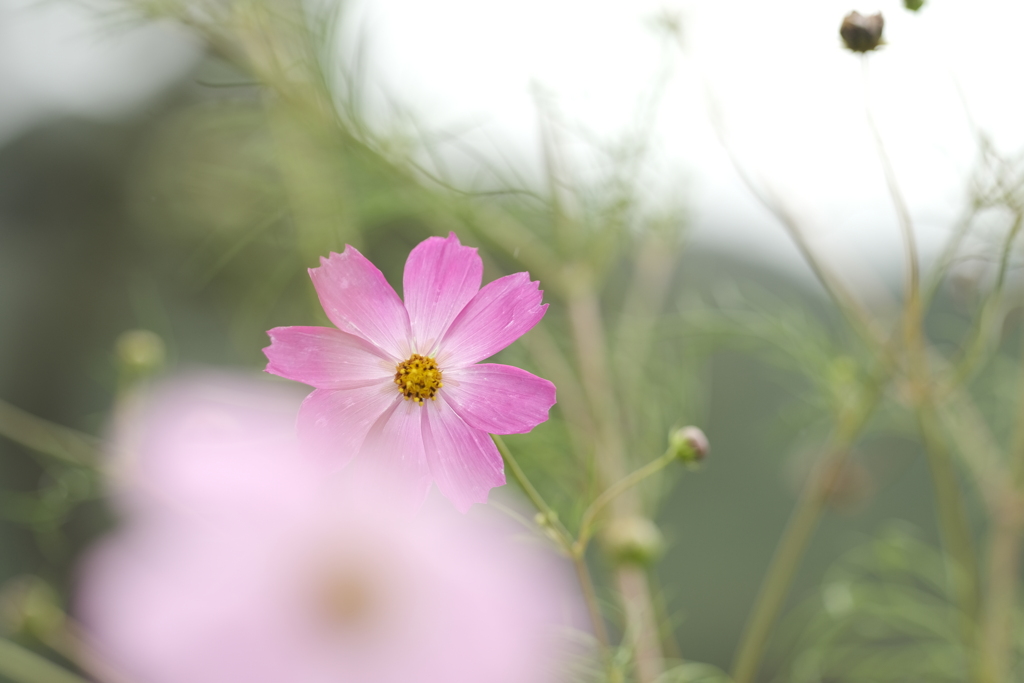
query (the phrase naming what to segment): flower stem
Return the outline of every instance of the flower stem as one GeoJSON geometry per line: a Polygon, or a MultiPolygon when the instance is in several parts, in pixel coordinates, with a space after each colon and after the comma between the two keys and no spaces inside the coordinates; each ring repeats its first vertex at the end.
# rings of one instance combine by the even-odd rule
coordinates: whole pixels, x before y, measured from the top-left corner
{"type": "Polygon", "coordinates": [[[559,520],[556,512],[551,508],[532,484],[501,437],[497,435],[491,435],[494,442],[508,468],[524,492],[537,509],[545,517],[545,522],[554,532],[560,545],[568,554],[572,555],[572,536],[559,520]]]}
{"type": "Polygon", "coordinates": [[[544,518],[545,526],[550,529],[561,547],[572,559],[596,637],[601,647],[603,655],[608,658],[610,642],[597,598],[592,579],[583,554],[575,552],[572,536],[559,520],[557,514],[546,502],[530,481],[501,437],[497,435],[491,436],[509,470],[524,492],[544,518]]]}
{"type": "Polygon", "coordinates": [[[0,399],[0,434],[16,442],[33,450],[75,465],[94,466],[97,462],[99,447],[99,439],[66,427],[61,426],[34,416],[0,399]]]}
{"type": "Polygon", "coordinates": [[[17,683],[88,683],[85,679],[6,639],[0,639],[0,674],[17,683]]]}
{"type": "Polygon", "coordinates": [[[597,516],[609,502],[624,492],[661,470],[676,459],[675,450],[670,448],[663,455],[631,473],[609,487],[594,500],[583,513],[578,536],[573,546],[573,554],[582,554],[586,549],[588,543],[593,533],[593,524],[597,516]]]}
{"type": "Polygon", "coordinates": [[[1017,623],[1016,612],[1020,566],[1020,555],[1024,532],[1024,498],[1021,493],[1024,482],[1024,355],[1021,359],[1022,368],[1018,372],[1018,396],[1015,426],[1010,442],[1009,463],[1009,477],[1000,477],[1000,482],[1004,484],[989,505],[992,522],[988,549],[987,590],[980,613],[979,662],[979,680],[985,683],[999,683],[1007,679],[1011,668],[1011,656],[1017,623]]]}
{"type": "MultiPolygon", "coordinates": [[[[770,564],[747,622],[733,663],[732,678],[736,683],[751,683],[754,679],[770,633],[787,595],[794,575],[800,560],[820,517],[825,500],[821,493],[819,483],[812,477],[808,482],[788,523],[770,564]]],[[[833,458],[833,470],[839,472],[846,453],[841,452],[833,458]]]]}
{"type": "Polygon", "coordinates": [[[951,455],[941,432],[940,419],[930,398],[926,397],[917,408],[917,418],[932,477],[940,532],[945,550],[952,564],[951,583],[962,616],[961,628],[965,646],[969,648],[977,644],[974,625],[978,607],[978,571],[974,553],[973,544],[962,493],[953,468],[951,455]]]}
{"type": "Polygon", "coordinates": [[[988,579],[987,592],[980,616],[981,623],[978,647],[979,651],[977,680],[983,683],[1001,683],[1009,679],[1011,653],[1016,620],[1015,615],[1022,535],[1021,500],[1014,489],[1013,496],[1002,508],[995,511],[988,553],[988,579]]]}
{"type": "MultiPolygon", "coordinates": [[[[612,377],[605,341],[605,330],[593,272],[583,264],[573,264],[566,267],[564,277],[568,315],[580,371],[581,380],[593,414],[593,420],[597,428],[593,440],[595,462],[601,479],[605,481],[615,481],[626,475],[628,459],[622,428],[622,419],[616,392],[608,380],[612,377]]],[[[631,567],[616,567],[614,574],[626,623],[626,632],[635,634],[634,667],[638,683],[652,683],[660,675],[663,664],[657,630],[646,627],[647,615],[653,615],[654,611],[645,576],[634,577],[631,567]]],[[[640,502],[629,495],[616,499],[611,513],[617,517],[634,514],[640,502]]]]}
{"type": "Polygon", "coordinates": [[[826,451],[826,458],[822,465],[823,476],[810,476],[802,491],[800,499],[789,520],[774,554],[744,629],[733,664],[732,675],[734,683],[753,683],[772,629],[787,596],[797,568],[820,518],[829,494],[842,471],[851,446],[878,404],[885,381],[882,376],[874,376],[868,385],[858,407],[841,416],[826,451]]]}
{"type": "Polygon", "coordinates": [[[610,659],[610,641],[592,579],[584,555],[572,555],[573,563],[592,625],[595,637],[599,644],[606,660],[610,659]]]}
{"type": "Polygon", "coordinates": [[[907,308],[909,312],[917,298],[919,287],[919,267],[915,236],[911,217],[898,183],[893,168],[870,105],[870,91],[869,64],[866,52],[862,59],[862,69],[866,118],[876,146],[876,150],[882,165],[885,178],[899,222],[904,243],[906,266],[906,288],[907,308]]]}

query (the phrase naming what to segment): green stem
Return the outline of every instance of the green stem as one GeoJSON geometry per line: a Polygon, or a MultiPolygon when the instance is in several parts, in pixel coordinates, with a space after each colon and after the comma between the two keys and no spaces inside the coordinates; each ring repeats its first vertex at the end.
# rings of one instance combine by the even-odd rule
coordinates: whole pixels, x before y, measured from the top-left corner
{"type": "MultiPolygon", "coordinates": [[[[745,627],[734,661],[732,676],[735,683],[751,683],[754,679],[774,623],[778,616],[801,558],[818,523],[825,501],[820,484],[811,476],[780,540],[745,627]]],[[[838,472],[845,457],[845,452],[841,452],[838,456],[834,456],[832,465],[838,472]]]]}
{"type": "Polygon", "coordinates": [[[16,644],[10,640],[0,639],[0,674],[17,683],[88,683],[87,680],[16,644]]]}
{"type": "Polygon", "coordinates": [[[883,379],[877,375],[867,387],[858,410],[846,414],[845,419],[841,419],[826,451],[828,455],[822,466],[823,477],[810,476],[802,491],[800,499],[789,520],[774,554],[743,632],[733,664],[732,677],[735,683],[752,683],[756,674],[774,624],[778,617],[804,552],[820,519],[828,494],[842,470],[852,444],[881,398],[883,379]]]}
{"type": "Polygon", "coordinates": [[[591,576],[584,555],[572,555],[573,563],[592,625],[597,640],[606,659],[606,663],[610,661],[610,641],[591,576]]]}
{"type": "Polygon", "coordinates": [[[1011,656],[1016,625],[1016,610],[1022,539],[1024,528],[1022,489],[1024,482],[1024,368],[1018,371],[1018,394],[1015,424],[1010,443],[1009,458],[1009,478],[999,478],[1006,487],[1000,487],[989,507],[992,523],[988,548],[987,585],[980,614],[979,669],[978,678],[984,683],[999,683],[1006,680],[1011,668],[1011,656]]]}
{"type": "Polygon", "coordinates": [[[556,512],[551,508],[532,484],[501,437],[497,435],[491,436],[509,470],[524,492],[544,518],[546,527],[551,529],[561,547],[572,559],[596,637],[606,658],[608,657],[610,643],[592,580],[583,554],[575,552],[571,534],[559,520],[556,512]]]}
{"type": "Polygon", "coordinates": [[[73,464],[91,466],[95,465],[100,444],[99,440],[86,434],[53,423],[30,414],[0,399],[0,434],[28,448],[73,464]]]}
{"type": "Polygon", "coordinates": [[[974,625],[978,606],[978,573],[971,536],[962,494],[953,469],[950,454],[940,434],[939,418],[932,404],[926,400],[917,409],[919,427],[928,457],[935,495],[940,531],[945,549],[954,566],[951,578],[962,616],[962,635],[967,646],[974,645],[975,635],[974,625]]]}
{"type": "Polygon", "coordinates": [[[862,58],[862,67],[865,109],[867,119],[883,169],[886,182],[900,226],[904,244],[906,264],[906,292],[908,313],[917,298],[919,287],[919,266],[912,220],[879,130],[870,106],[870,84],[867,52],[862,58]]]}
{"type": "Polygon", "coordinates": [[[559,520],[556,512],[551,508],[532,484],[501,437],[497,435],[491,435],[493,440],[506,465],[526,495],[545,519],[545,525],[550,527],[554,531],[558,541],[564,551],[572,556],[572,536],[559,520]]]}
{"type": "Polygon", "coordinates": [[[974,322],[969,341],[964,345],[965,349],[955,366],[947,383],[947,389],[964,384],[970,379],[991,355],[994,347],[994,339],[1001,330],[999,313],[1002,302],[1002,297],[1014,241],[1019,234],[1024,223],[1024,213],[1018,212],[1007,234],[1003,246],[995,283],[982,305],[979,313],[974,322]]]}
{"type": "Polygon", "coordinates": [[[578,555],[584,552],[593,532],[593,524],[599,514],[608,503],[621,494],[661,470],[676,459],[675,450],[670,448],[663,455],[631,473],[609,487],[590,504],[582,515],[578,537],[573,547],[573,552],[578,555]]]}
{"type": "Polygon", "coordinates": [[[1020,501],[1015,492],[1013,497],[1004,508],[996,510],[988,552],[988,577],[987,592],[980,616],[981,625],[979,631],[977,678],[981,683],[1001,683],[1009,679],[1016,618],[1017,583],[1019,575],[1022,538],[1022,520],[1020,514],[1020,501]]]}

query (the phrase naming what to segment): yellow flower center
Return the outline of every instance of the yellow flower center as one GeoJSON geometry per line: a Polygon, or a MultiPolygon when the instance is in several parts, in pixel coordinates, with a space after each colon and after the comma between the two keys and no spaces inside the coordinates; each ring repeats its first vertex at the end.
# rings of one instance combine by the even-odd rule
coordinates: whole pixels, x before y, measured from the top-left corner
{"type": "Polygon", "coordinates": [[[394,382],[399,387],[399,391],[407,400],[411,399],[422,405],[425,398],[435,399],[436,391],[442,387],[442,374],[435,360],[418,354],[413,354],[409,359],[398,364],[394,382]]]}

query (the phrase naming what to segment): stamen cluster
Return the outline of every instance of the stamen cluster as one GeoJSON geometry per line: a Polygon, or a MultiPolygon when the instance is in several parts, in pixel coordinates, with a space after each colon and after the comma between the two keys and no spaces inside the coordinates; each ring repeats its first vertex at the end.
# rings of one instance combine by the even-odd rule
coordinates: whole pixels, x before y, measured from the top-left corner
{"type": "Polygon", "coordinates": [[[399,388],[400,393],[407,399],[411,399],[422,405],[424,399],[428,398],[434,400],[438,389],[442,387],[442,373],[434,359],[417,354],[413,354],[409,359],[398,364],[394,381],[399,388]]]}

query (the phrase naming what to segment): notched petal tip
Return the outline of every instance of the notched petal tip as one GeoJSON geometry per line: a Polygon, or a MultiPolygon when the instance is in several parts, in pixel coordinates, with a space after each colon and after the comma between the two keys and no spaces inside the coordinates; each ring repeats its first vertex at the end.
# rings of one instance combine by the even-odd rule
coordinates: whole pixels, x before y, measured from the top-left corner
{"type": "Polygon", "coordinates": [[[414,342],[418,352],[432,354],[436,349],[436,342],[446,333],[452,322],[480,290],[483,272],[483,263],[477,249],[462,245],[452,231],[448,237],[433,236],[424,240],[414,248],[407,259],[403,278],[405,305],[410,317],[414,342]]]}
{"type": "Polygon", "coordinates": [[[404,305],[381,271],[354,247],[348,244],[342,254],[332,253],[328,259],[322,259],[321,267],[310,270],[310,276],[326,315],[339,330],[360,337],[394,357],[407,357],[410,334],[409,319],[404,305]]]}

